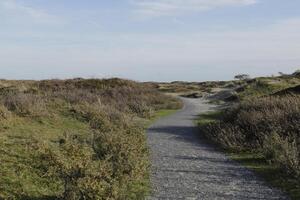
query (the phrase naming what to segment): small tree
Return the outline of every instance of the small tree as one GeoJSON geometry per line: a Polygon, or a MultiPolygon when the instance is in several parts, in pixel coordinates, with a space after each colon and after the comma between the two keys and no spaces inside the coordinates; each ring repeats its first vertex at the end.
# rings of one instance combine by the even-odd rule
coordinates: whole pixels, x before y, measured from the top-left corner
{"type": "Polygon", "coordinates": [[[295,76],[300,76],[300,69],[298,70],[297,70],[292,74],[295,76]]]}
{"type": "Polygon", "coordinates": [[[233,78],[240,80],[246,80],[250,79],[250,75],[246,74],[239,74],[237,75],[233,78]]]}

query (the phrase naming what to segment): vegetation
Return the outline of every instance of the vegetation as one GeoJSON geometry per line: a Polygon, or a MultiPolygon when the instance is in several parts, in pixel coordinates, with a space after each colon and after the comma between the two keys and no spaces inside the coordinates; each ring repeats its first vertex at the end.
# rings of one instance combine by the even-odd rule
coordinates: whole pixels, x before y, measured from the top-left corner
{"type": "Polygon", "coordinates": [[[253,97],[258,97],[270,95],[288,88],[296,86],[300,84],[300,80],[298,77],[290,76],[284,76],[282,77],[273,77],[259,78],[253,79],[247,82],[241,83],[237,90],[238,95],[240,99],[241,100],[253,97]]]}
{"type": "Polygon", "coordinates": [[[191,98],[212,97],[212,102],[219,101],[221,100],[227,102],[235,102],[242,101],[249,98],[256,97],[261,97],[274,94],[290,88],[295,87],[300,85],[300,79],[299,72],[297,71],[290,75],[282,73],[280,76],[266,77],[260,77],[251,79],[249,75],[245,74],[240,74],[235,76],[236,80],[230,81],[220,81],[198,82],[183,82],[161,83],[155,85],[160,90],[167,93],[174,93],[181,96],[191,98]],[[214,95],[218,95],[217,99],[214,95]]]}
{"type": "Polygon", "coordinates": [[[158,89],[163,92],[168,93],[194,98],[198,98],[210,93],[214,91],[211,91],[216,88],[221,88],[228,87],[228,82],[224,81],[213,81],[209,82],[199,82],[201,83],[195,82],[181,82],[163,83],[155,84],[158,89]]]}
{"type": "Polygon", "coordinates": [[[282,75],[278,77],[264,77],[252,79],[242,79],[234,81],[191,83],[182,82],[164,83],[137,83],[132,81],[117,79],[109,79],[105,80],[89,79],[30,81],[14,81],[0,80],[0,199],[142,199],[148,191],[148,152],[145,143],[144,129],[150,121],[172,113],[182,105],[177,99],[161,94],[158,90],[169,93],[173,93],[192,98],[197,98],[210,95],[218,100],[223,96],[224,100],[233,100],[231,108],[200,116],[199,126],[206,137],[226,150],[232,158],[255,170],[273,184],[283,188],[295,199],[300,199],[300,165],[299,161],[300,151],[300,121],[299,72],[292,75],[282,75]]]}
{"type": "Polygon", "coordinates": [[[249,80],[250,79],[250,75],[246,74],[239,74],[237,75],[233,78],[240,80],[249,80]]]}
{"type": "MultiPolygon", "coordinates": [[[[202,134],[208,139],[227,152],[231,158],[238,161],[247,167],[255,171],[273,185],[283,189],[294,199],[300,199],[300,96],[299,94],[300,78],[296,72],[291,75],[283,74],[277,77],[263,77],[251,79],[243,79],[241,76],[239,81],[230,82],[233,86],[235,94],[234,95],[239,99],[230,104],[224,109],[201,115],[198,122],[202,134]]],[[[213,95],[213,97],[218,97],[218,95],[213,95]]]]}
{"type": "Polygon", "coordinates": [[[240,161],[250,168],[254,169],[264,176],[268,180],[275,185],[284,188],[295,199],[299,199],[300,195],[300,110],[300,96],[271,96],[247,100],[240,103],[226,110],[208,114],[201,116],[199,124],[202,132],[208,139],[217,144],[224,149],[232,153],[232,157],[240,161]]]}
{"type": "Polygon", "coordinates": [[[117,79],[100,80],[92,79],[87,80],[81,79],[71,80],[17,81],[0,80],[0,199],[141,199],[148,191],[148,152],[145,143],[144,128],[145,120],[153,117],[157,111],[164,109],[168,110],[179,108],[182,104],[175,99],[160,93],[150,84],[137,83],[132,81],[117,79]]]}

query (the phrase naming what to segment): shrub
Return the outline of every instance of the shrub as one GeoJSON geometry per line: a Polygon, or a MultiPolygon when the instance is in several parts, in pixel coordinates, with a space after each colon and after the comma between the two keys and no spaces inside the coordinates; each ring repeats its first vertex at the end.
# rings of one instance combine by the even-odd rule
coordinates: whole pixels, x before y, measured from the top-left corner
{"type": "Polygon", "coordinates": [[[300,164],[299,155],[300,153],[299,144],[297,148],[297,144],[296,141],[289,141],[288,139],[284,139],[274,132],[270,135],[266,137],[264,144],[262,149],[266,159],[276,164],[277,162],[284,170],[284,171],[288,173],[289,175],[298,176],[300,175],[300,164]]]}
{"type": "Polygon", "coordinates": [[[299,177],[300,169],[300,96],[283,96],[281,97],[266,97],[248,100],[243,102],[224,112],[221,117],[221,120],[207,125],[203,127],[204,133],[208,138],[219,144],[224,148],[239,151],[243,150],[263,152],[269,161],[279,164],[291,174],[299,177]]]}
{"type": "MultiPolygon", "coordinates": [[[[29,187],[24,187],[27,183],[22,179],[15,179],[20,188],[1,188],[0,196],[9,194],[12,198],[35,199],[41,199],[49,196],[58,199],[143,199],[148,190],[148,152],[145,142],[144,125],[140,124],[141,118],[150,118],[155,110],[180,108],[181,104],[179,100],[164,95],[156,90],[155,85],[134,82],[129,80],[113,79],[102,80],[92,79],[76,79],[72,80],[56,80],[11,82],[17,89],[21,83],[23,90],[15,90],[11,92],[0,93],[0,120],[12,115],[24,123],[15,129],[21,132],[20,136],[13,132],[5,139],[4,143],[15,135],[19,144],[12,139],[11,143],[30,158],[24,164],[19,155],[16,159],[15,163],[22,163],[22,167],[16,178],[25,171],[29,177],[34,177],[31,183],[36,188],[35,192],[30,191],[29,187]],[[32,128],[35,134],[44,134],[43,130],[52,130],[60,135],[54,135],[51,131],[50,136],[40,138],[37,147],[33,146],[29,153],[22,150],[32,143],[32,139],[25,136],[23,126],[32,128]],[[73,123],[80,123],[85,125],[84,134],[73,134],[62,137],[62,133],[68,132],[68,124],[62,127],[56,127],[57,120],[72,119],[73,123]],[[36,189],[42,181],[44,187],[40,190],[36,189]]],[[[4,149],[1,153],[5,154],[10,151],[4,149]]],[[[13,148],[11,145],[4,148],[13,148]]],[[[4,171],[0,168],[0,174],[4,171]]]]}
{"type": "Polygon", "coordinates": [[[250,79],[250,75],[246,74],[239,74],[237,75],[233,78],[240,80],[245,80],[250,79]]]}
{"type": "Polygon", "coordinates": [[[5,106],[1,105],[0,106],[0,122],[3,120],[8,120],[6,119],[10,118],[11,114],[10,112],[5,106]]]}
{"type": "Polygon", "coordinates": [[[69,200],[80,199],[114,199],[118,197],[118,189],[117,191],[118,182],[113,175],[111,163],[106,160],[101,160],[97,159],[95,153],[90,145],[80,142],[70,136],[60,140],[58,148],[54,148],[48,145],[44,145],[40,146],[39,151],[40,168],[44,169],[46,173],[44,176],[55,181],[58,179],[62,182],[63,190],[60,196],[63,199],[69,200]]]}
{"type": "Polygon", "coordinates": [[[32,94],[22,93],[18,93],[16,94],[12,94],[4,96],[2,96],[2,102],[3,104],[8,110],[13,112],[21,116],[41,116],[46,114],[45,101],[40,96],[32,94]]]}

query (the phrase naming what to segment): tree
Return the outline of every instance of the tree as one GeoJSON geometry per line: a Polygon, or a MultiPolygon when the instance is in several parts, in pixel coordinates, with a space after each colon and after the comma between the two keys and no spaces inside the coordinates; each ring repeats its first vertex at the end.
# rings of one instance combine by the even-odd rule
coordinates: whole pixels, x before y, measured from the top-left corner
{"type": "Polygon", "coordinates": [[[278,72],[280,76],[285,76],[288,75],[282,72],[278,72]]]}
{"type": "Polygon", "coordinates": [[[297,70],[292,74],[295,76],[300,76],[300,69],[298,70],[297,70]]]}
{"type": "Polygon", "coordinates": [[[246,74],[239,74],[237,75],[233,78],[240,80],[246,80],[250,79],[250,75],[246,74]]]}

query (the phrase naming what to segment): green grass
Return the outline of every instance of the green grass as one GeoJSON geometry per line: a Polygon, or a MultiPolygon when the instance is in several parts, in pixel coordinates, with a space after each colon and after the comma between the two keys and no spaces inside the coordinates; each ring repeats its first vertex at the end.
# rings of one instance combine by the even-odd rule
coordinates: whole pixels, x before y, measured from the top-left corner
{"type": "Polygon", "coordinates": [[[143,127],[147,128],[156,121],[161,118],[166,117],[175,113],[179,110],[177,109],[162,109],[160,110],[155,111],[153,115],[150,119],[145,120],[143,120],[147,122],[145,122],[145,126],[143,127]]]}
{"type": "Polygon", "coordinates": [[[290,78],[270,77],[260,77],[262,78],[257,78],[255,82],[248,84],[247,85],[244,91],[239,93],[240,100],[241,99],[245,99],[251,97],[257,97],[262,96],[269,95],[288,88],[293,87],[300,84],[300,79],[296,78],[290,78]]]}
{"type": "Polygon", "coordinates": [[[153,117],[152,116],[152,120],[157,120],[157,119],[171,115],[178,111],[179,110],[175,110],[171,109],[172,110],[166,109],[161,110],[157,111],[153,117]]]}
{"type": "Polygon", "coordinates": [[[217,111],[213,111],[205,113],[199,115],[198,120],[197,118],[196,122],[199,126],[214,122],[215,122],[215,121],[220,119],[220,115],[222,111],[218,110],[217,111]]]}
{"type": "Polygon", "coordinates": [[[149,128],[153,123],[159,119],[173,114],[177,112],[179,110],[177,109],[163,109],[156,111],[150,119],[143,120],[138,123],[142,123],[145,129],[149,128]]]}
{"type": "Polygon", "coordinates": [[[60,115],[56,115],[55,117],[50,118],[37,119],[23,118],[15,117],[10,123],[9,128],[7,128],[0,134],[4,135],[8,135],[12,136],[21,135],[24,137],[26,136],[37,137],[44,139],[54,139],[61,136],[65,133],[72,132],[76,134],[84,135],[88,134],[90,130],[89,125],[73,118],[65,116],[60,115]]]}
{"type": "Polygon", "coordinates": [[[281,172],[280,166],[275,165],[268,162],[264,159],[264,156],[258,153],[248,152],[227,153],[227,154],[231,159],[236,161],[238,162],[249,169],[253,171],[273,186],[279,188],[280,188],[288,194],[291,198],[292,199],[296,200],[300,199],[300,181],[294,178],[290,178],[286,176],[287,175],[281,172]]]}
{"type": "MultiPolygon", "coordinates": [[[[285,192],[294,200],[300,199],[300,180],[293,178],[288,177],[287,175],[282,172],[280,166],[270,163],[266,160],[262,154],[254,152],[233,152],[229,150],[223,149],[219,149],[229,156],[229,158],[239,163],[249,169],[253,171],[265,180],[271,185],[280,189],[285,192]]],[[[213,112],[208,112],[200,115],[196,122],[200,127],[208,124],[209,123],[215,122],[220,119],[220,115],[222,111],[211,111],[213,112]]]]}

